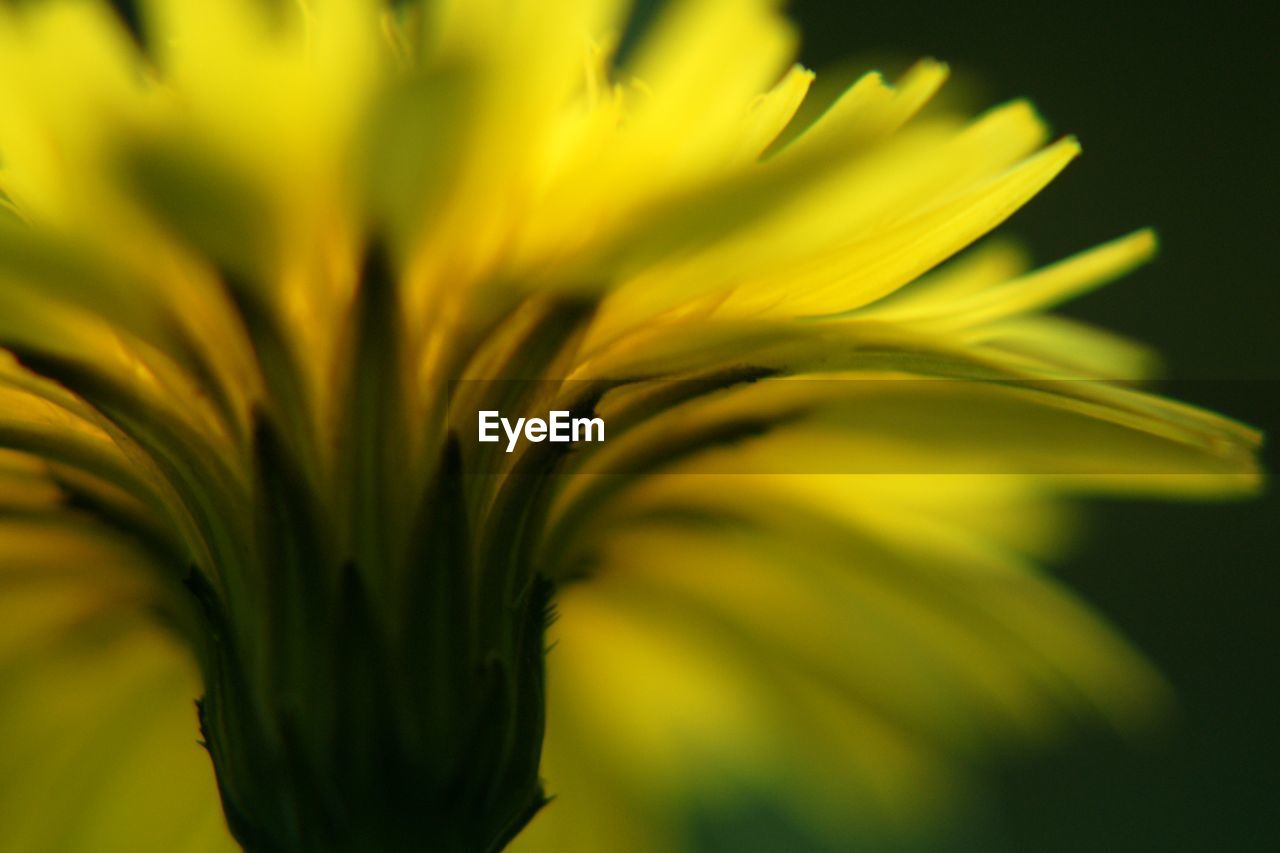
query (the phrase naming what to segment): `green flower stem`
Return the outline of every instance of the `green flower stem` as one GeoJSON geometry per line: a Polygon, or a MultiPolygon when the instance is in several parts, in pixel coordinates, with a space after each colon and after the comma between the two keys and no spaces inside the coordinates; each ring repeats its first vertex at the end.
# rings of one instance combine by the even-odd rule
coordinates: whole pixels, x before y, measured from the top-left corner
{"type": "Polygon", "coordinates": [[[202,573],[193,572],[187,585],[199,603],[206,641],[200,653],[207,688],[198,708],[231,831],[250,853],[439,851],[443,853],[486,853],[503,849],[546,802],[538,776],[545,717],[544,640],[550,596],[549,583],[534,579],[518,599],[484,592],[471,561],[458,453],[449,452],[415,526],[408,559],[417,567],[399,600],[389,605],[373,595],[363,567],[350,560],[334,567],[321,547],[323,532],[313,526],[286,455],[265,429],[259,432],[259,500],[275,534],[260,550],[266,582],[258,609],[227,608],[202,573]]]}

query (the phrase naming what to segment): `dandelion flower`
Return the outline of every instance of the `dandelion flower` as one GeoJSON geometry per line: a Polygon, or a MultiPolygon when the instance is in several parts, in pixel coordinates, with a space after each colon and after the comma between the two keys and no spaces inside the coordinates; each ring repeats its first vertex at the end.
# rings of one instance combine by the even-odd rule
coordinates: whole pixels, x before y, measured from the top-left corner
{"type": "Polygon", "coordinates": [[[962,767],[996,743],[1040,738],[1073,712],[1133,725],[1160,703],[1161,683],[1134,652],[1034,564],[1070,540],[1063,500],[1086,490],[1229,497],[1256,487],[1254,432],[1138,389],[1152,362],[1143,348],[1045,311],[1146,261],[1155,243],[1145,230],[1035,272],[1010,244],[980,241],[1078,155],[1021,101],[969,118],[927,108],[947,69],[924,61],[892,84],[869,73],[825,109],[801,112],[813,74],[792,64],[797,34],[766,0],[675,1],[627,55],[617,53],[627,11],[622,0],[145,0],[137,39],[98,1],[62,0],[0,9],[0,780],[0,820],[7,850],[453,851],[679,849],[681,804],[769,785],[815,826],[908,825],[947,802],[962,767]],[[521,418],[558,410],[607,425],[606,442],[480,444],[475,419],[486,410],[521,418]]]}

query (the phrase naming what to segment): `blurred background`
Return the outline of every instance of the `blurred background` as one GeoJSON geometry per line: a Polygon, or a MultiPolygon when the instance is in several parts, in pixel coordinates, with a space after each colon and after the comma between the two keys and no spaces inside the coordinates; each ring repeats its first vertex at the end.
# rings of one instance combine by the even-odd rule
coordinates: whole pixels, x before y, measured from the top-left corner
{"type": "MultiPolygon", "coordinates": [[[[1280,264],[1276,262],[1280,80],[1280,29],[1261,4],[1074,0],[1071,4],[1038,3],[793,0],[790,10],[804,31],[803,61],[819,71],[851,59],[895,73],[923,55],[951,63],[962,98],[977,109],[1025,94],[1058,131],[1079,135],[1086,154],[1008,226],[1045,262],[1147,225],[1157,227],[1164,247],[1157,263],[1065,310],[1153,345],[1168,361],[1167,391],[1280,435],[1280,264]]],[[[1096,503],[1092,531],[1073,560],[1055,569],[1154,660],[1178,691],[1180,717],[1172,729],[1140,744],[1085,732],[1052,752],[998,763],[992,788],[971,816],[927,851],[1280,851],[1280,594],[1280,502],[1273,487],[1264,499],[1244,504],[1096,503]]],[[[833,849],[807,837],[766,800],[689,815],[707,853],[816,853],[833,849]]],[[[1268,471],[1277,471],[1274,442],[1265,453],[1268,471]]],[[[857,849],[885,850],[884,842],[869,842],[857,849]]],[[[639,0],[641,17],[658,3],[639,0]]]]}
{"type": "MultiPolygon", "coordinates": [[[[981,107],[1028,95],[1057,131],[1079,136],[1085,155],[1005,228],[1025,241],[1039,261],[1050,261],[1147,224],[1158,228],[1163,246],[1158,262],[1064,310],[1151,344],[1168,359],[1166,391],[1265,429],[1271,439],[1265,465],[1276,472],[1275,436],[1280,435],[1280,289],[1277,144],[1280,140],[1280,29],[1259,4],[1122,2],[1033,3],[794,0],[790,9],[804,32],[803,60],[817,71],[851,57],[871,57],[890,72],[923,55],[950,62],[965,100],[981,107]]],[[[997,768],[996,783],[976,815],[928,850],[1035,851],[1280,851],[1280,501],[1273,486],[1259,502],[1219,505],[1101,502],[1092,507],[1092,534],[1069,563],[1054,568],[1155,662],[1177,690],[1180,716],[1172,730],[1139,744],[1085,733],[1048,754],[1009,760],[997,768]]],[[[763,802],[736,814],[698,815],[706,851],[815,851],[829,849],[803,838],[763,802]]]]}

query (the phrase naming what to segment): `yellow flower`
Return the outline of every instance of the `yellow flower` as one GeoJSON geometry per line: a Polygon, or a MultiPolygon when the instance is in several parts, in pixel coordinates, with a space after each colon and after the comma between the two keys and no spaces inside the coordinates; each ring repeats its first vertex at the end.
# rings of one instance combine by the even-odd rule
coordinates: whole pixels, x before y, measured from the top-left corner
{"type": "Polygon", "coordinates": [[[1153,364],[1145,349],[1044,311],[1147,260],[1155,241],[1145,230],[1033,273],[1010,244],[978,241],[1054,178],[1080,151],[1017,101],[971,119],[927,108],[947,69],[924,61],[892,85],[869,73],[823,111],[801,111],[813,74],[791,65],[796,34],[767,0],[674,2],[625,60],[614,59],[627,12],[623,0],[147,0],[141,48],[100,2],[65,0],[0,10],[0,601],[0,818],[6,850],[219,851],[238,841],[250,850],[501,850],[668,850],[679,849],[683,806],[772,788],[805,820],[833,831],[913,825],[956,793],[959,768],[996,742],[1043,737],[1065,712],[1131,726],[1159,706],[1162,683],[1123,642],[1033,564],[1070,541],[1064,497],[1091,490],[1224,497],[1256,488],[1253,431],[1136,388],[1153,364]],[[516,420],[558,411],[602,421],[605,442],[481,444],[476,415],[491,411],[516,420]]]}

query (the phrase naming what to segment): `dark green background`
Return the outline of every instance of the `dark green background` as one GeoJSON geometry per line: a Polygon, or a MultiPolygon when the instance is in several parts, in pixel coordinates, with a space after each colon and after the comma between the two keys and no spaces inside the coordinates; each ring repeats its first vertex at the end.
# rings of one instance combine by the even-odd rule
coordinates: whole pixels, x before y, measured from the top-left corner
{"type": "MultiPolygon", "coordinates": [[[[1163,240],[1159,262],[1066,310],[1156,345],[1169,361],[1168,391],[1280,434],[1280,287],[1277,216],[1277,105],[1280,101],[1280,27],[1266,17],[1267,4],[1150,2],[999,3],[796,0],[790,7],[805,32],[804,61],[816,70],[853,54],[945,59],[984,105],[1029,95],[1058,132],[1079,135],[1086,154],[1006,227],[1048,261],[1147,224],[1156,226],[1163,240]]],[[[1209,853],[1280,850],[1280,581],[1280,503],[1273,490],[1259,502],[1229,505],[1098,503],[1092,538],[1060,572],[1154,660],[1179,691],[1181,717],[1175,730],[1145,746],[1085,735],[1053,754],[1008,765],[998,777],[990,811],[939,848],[950,850],[1017,851],[1203,851],[1209,853]]],[[[749,814],[704,818],[709,851],[808,851],[763,805],[749,814]]],[[[1274,449],[1267,449],[1267,470],[1276,470],[1274,449]]]]}
{"type": "MultiPolygon", "coordinates": [[[[816,69],[855,55],[887,56],[891,66],[925,54],[949,61],[981,105],[1029,95],[1057,130],[1080,136],[1086,155],[1008,226],[1047,261],[1148,224],[1158,227],[1164,246],[1159,262],[1067,310],[1156,345],[1170,363],[1170,391],[1280,434],[1277,269],[1277,115],[1280,29],[1267,16],[1267,4],[1151,2],[998,3],[796,0],[790,8],[805,30],[804,61],[816,69]]],[[[1244,505],[1098,504],[1094,534],[1077,557],[1059,569],[1075,588],[1107,614],[1158,664],[1180,693],[1182,717],[1176,730],[1146,746],[1084,736],[1056,753],[1007,765],[997,776],[989,812],[937,846],[941,849],[995,851],[1141,851],[1227,853],[1280,850],[1280,686],[1280,630],[1277,619],[1280,503],[1273,493],[1244,505]]],[[[738,813],[697,816],[707,851],[812,851],[821,849],[801,838],[764,802],[738,813]]]]}

